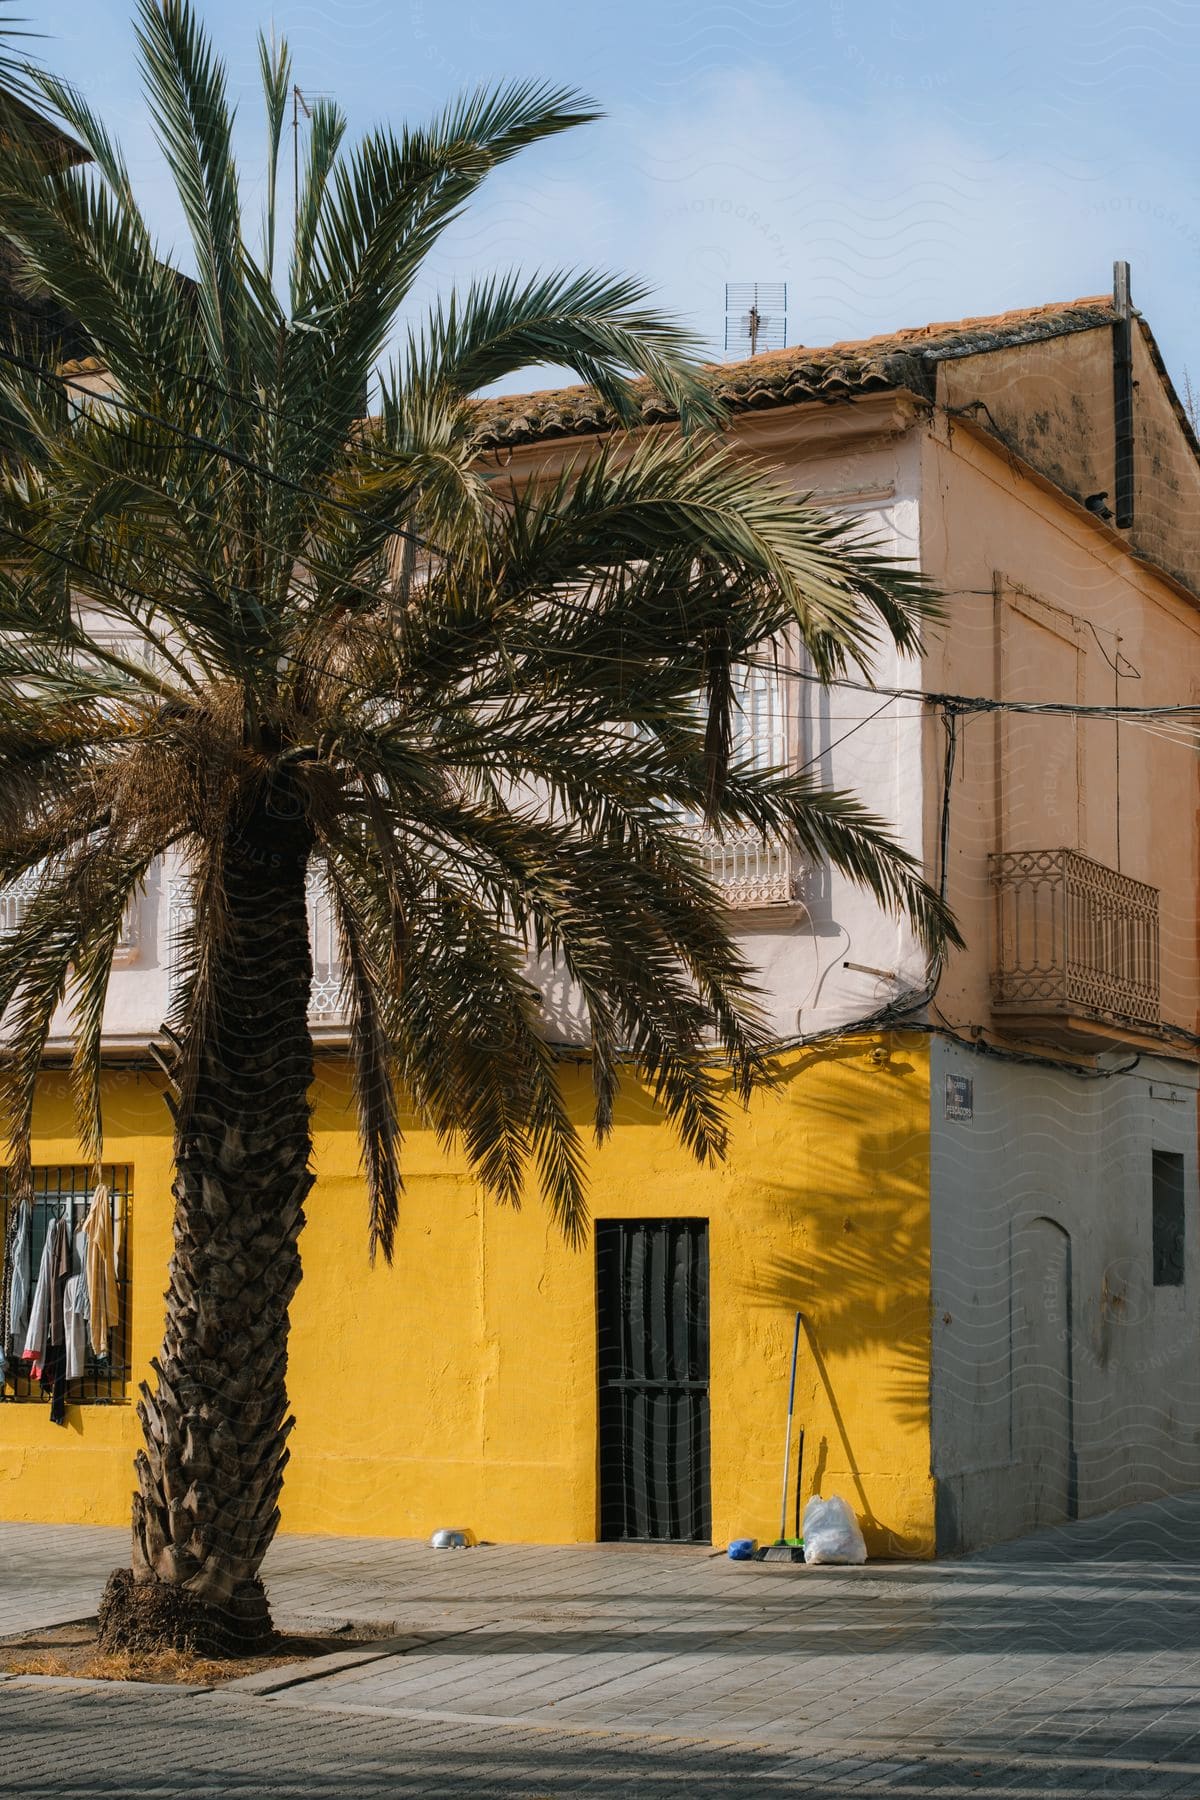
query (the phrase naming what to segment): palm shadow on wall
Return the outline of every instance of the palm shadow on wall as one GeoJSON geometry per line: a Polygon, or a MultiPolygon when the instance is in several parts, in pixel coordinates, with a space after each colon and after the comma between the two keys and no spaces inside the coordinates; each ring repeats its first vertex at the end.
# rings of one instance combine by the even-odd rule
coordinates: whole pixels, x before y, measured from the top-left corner
{"type": "MultiPolygon", "coordinates": [[[[860,1096],[848,1091],[845,1100],[820,1106],[812,1130],[827,1133],[832,1148],[828,1180],[803,1184],[780,1180],[768,1185],[781,1214],[791,1217],[803,1246],[796,1253],[764,1255],[744,1296],[751,1307],[776,1314],[790,1346],[790,1325],[797,1309],[802,1315],[799,1392],[804,1392],[804,1365],[828,1420],[816,1437],[806,1437],[802,1483],[803,1498],[821,1491],[829,1467],[845,1467],[853,1487],[852,1504],[884,1543],[895,1534],[878,1515],[846,1393],[851,1370],[857,1387],[870,1383],[885,1418],[899,1430],[928,1427],[930,1384],[929,1212],[928,1134],[916,1129],[863,1130],[860,1096]]],[[[912,1071],[900,1053],[877,1076],[880,1081],[896,1080],[912,1071]]],[[[808,1162],[821,1166],[819,1153],[808,1162]]]]}

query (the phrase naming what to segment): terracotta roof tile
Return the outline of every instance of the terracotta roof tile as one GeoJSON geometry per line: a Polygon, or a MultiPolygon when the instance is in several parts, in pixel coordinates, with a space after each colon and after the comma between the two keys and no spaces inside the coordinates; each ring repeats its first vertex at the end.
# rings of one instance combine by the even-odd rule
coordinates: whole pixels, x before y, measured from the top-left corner
{"type": "Polygon", "coordinates": [[[105,373],[108,365],[100,358],[90,355],[65,361],[58,365],[57,372],[59,376],[78,376],[105,373]]]}
{"type": "MultiPolygon", "coordinates": [[[[793,346],[732,364],[707,364],[706,376],[713,390],[733,412],[768,408],[815,399],[835,401],[849,395],[900,387],[931,396],[936,364],[941,360],[1042,340],[1112,323],[1111,298],[1100,295],[994,315],[934,323],[821,347],[793,346]]],[[[487,399],[480,406],[481,448],[493,448],[610,430],[617,423],[611,410],[590,386],[576,386],[487,399]]],[[[635,384],[643,423],[651,424],[674,417],[672,409],[645,382],[635,384]]]]}

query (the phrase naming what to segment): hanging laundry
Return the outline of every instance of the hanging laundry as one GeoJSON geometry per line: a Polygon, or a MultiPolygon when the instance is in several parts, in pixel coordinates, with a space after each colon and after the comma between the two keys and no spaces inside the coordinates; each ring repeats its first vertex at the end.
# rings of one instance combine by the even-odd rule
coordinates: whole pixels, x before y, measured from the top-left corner
{"type": "Polygon", "coordinates": [[[85,1270],[90,1311],[89,1335],[93,1351],[100,1356],[108,1355],[110,1333],[115,1336],[118,1324],[118,1297],[111,1197],[108,1187],[101,1182],[96,1188],[84,1225],[87,1241],[85,1270]]]}
{"type": "Polygon", "coordinates": [[[34,1379],[42,1380],[53,1349],[64,1345],[63,1295],[70,1272],[70,1231],[65,1221],[56,1217],[50,1221],[40,1261],[37,1281],[29,1311],[29,1321],[22,1354],[34,1379]]]}
{"type": "Polygon", "coordinates": [[[0,1371],[7,1360],[15,1361],[20,1356],[28,1323],[32,1285],[32,1263],[31,1206],[27,1203],[18,1204],[10,1216],[12,1235],[9,1253],[9,1283],[6,1340],[0,1347],[0,1371]]]}
{"type": "Polygon", "coordinates": [[[69,1381],[83,1377],[86,1372],[87,1350],[87,1327],[89,1315],[87,1282],[85,1273],[71,1276],[66,1283],[64,1295],[65,1379],[69,1381]]]}

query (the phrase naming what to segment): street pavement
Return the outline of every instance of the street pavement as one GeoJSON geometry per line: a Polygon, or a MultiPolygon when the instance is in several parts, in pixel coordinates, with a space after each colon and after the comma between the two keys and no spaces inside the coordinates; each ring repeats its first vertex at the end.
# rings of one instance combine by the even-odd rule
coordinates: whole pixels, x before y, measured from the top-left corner
{"type": "MultiPolygon", "coordinates": [[[[0,1683],[0,1796],[296,1796],[412,1794],[538,1800],[570,1796],[753,1795],[1200,1797],[1200,1495],[1148,1504],[952,1562],[839,1571],[736,1563],[696,1548],[490,1546],[448,1553],[405,1541],[282,1537],[266,1565],[275,1617],[290,1628],[366,1623],[389,1632],[381,1642],[209,1691],[13,1678],[0,1683]]],[[[127,1548],[124,1532],[0,1525],[0,1632],[87,1616],[108,1570],[127,1548]]]]}

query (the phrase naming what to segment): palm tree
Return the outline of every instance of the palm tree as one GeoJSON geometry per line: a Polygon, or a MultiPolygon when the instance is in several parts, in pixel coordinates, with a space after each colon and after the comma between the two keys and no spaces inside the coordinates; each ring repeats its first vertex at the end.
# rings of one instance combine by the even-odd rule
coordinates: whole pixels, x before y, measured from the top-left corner
{"type": "Polygon", "coordinates": [[[25,22],[22,17],[13,13],[11,0],[0,0],[0,128],[7,128],[11,117],[26,108],[32,96],[29,62],[20,53],[19,44],[35,35],[23,29],[25,22]]]}
{"type": "MultiPolygon", "coordinates": [[[[0,0],[0,157],[6,156],[14,144],[33,157],[58,162],[78,162],[86,159],[86,152],[37,110],[26,60],[18,53],[21,42],[34,34],[24,31],[5,0],[0,0]]],[[[43,294],[36,292],[22,278],[23,273],[16,247],[0,236],[0,318],[18,308],[25,323],[25,337],[30,347],[40,352],[48,342],[65,347],[68,354],[82,354],[82,346],[74,340],[73,322],[43,294]]],[[[0,418],[0,443],[6,451],[11,447],[11,434],[4,430],[10,421],[0,418]]]]}
{"type": "Polygon", "coordinates": [[[790,836],[913,918],[932,947],[954,929],[911,861],[853,799],[731,755],[737,679],[792,631],[823,673],[867,662],[878,638],[914,647],[930,602],[921,581],[847,536],[718,443],[719,415],[680,330],[653,313],[637,283],[596,274],[482,280],[436,309],[383,369],[376,415],[364,425],[362,400],[430,249],[493,167],[593,115],[577,95],[524,84],[469,94],[424,130],[374,131],[347,154],[337,108],[316,104],[286,273],[276,273],[278,160],[291,77],[287,48],[260,44],[268,133],[262,251],[244,231],[224,71],[185,0],[139,0],[138,43],[153,120],[190,229],[196,276],[187,286],[158,258],[115,141],[76,93],[44,74],[37,87],[94,160],[77,169],[13,155],[0,175],[0,220],[38,284],[77,320],[109,374],[100,399],[22,350],[18,330],[0,347],[0,395],[26,450],[0,487],[0,882],[37,872],[38,894],[0,956],[12,1170],[28,1180],[32,1101],[53,1014],[68,1005],[81,1154],[102,1158],[99,1076],[106,987],[125,912],[157,858],[179,857],[191,887],[192,921],[171,1022],[175,1232],[162,1352],[141,1392],[132,1567],[112,1577],[103,1612],[106,1642],[257,1643],[270,1628],[258,1568],[276,1529],[290,1423],[284,1373],[311,1159],[306,873],[320,872],[339,932],[371,1246],[390,1258],[403,1178],[398,1093],[447,1141],[459,1141],[486,1192],[516,1205],[531,1173],[570,1238],[586,1228],[585,1147],[564,1106],[529,958],[550,957],[575,983],[589,1017],[596,1139],[610,1130],[621,1063],[634,1066],[697,1159],[724,1153],[723,1068],[743,1098],[765,1074],[768,1051],[750,974],[679,814],[790,836]],[[535,363],[566,364],[601,391],[619,426],[635,419],[635,378],[653,386],[681,429],[624,433],[550,482],[522,488],[481,463],[478,389],[535,363]],[[137,655],[112,646],[113,624],[140,643],[137,655]]]}

